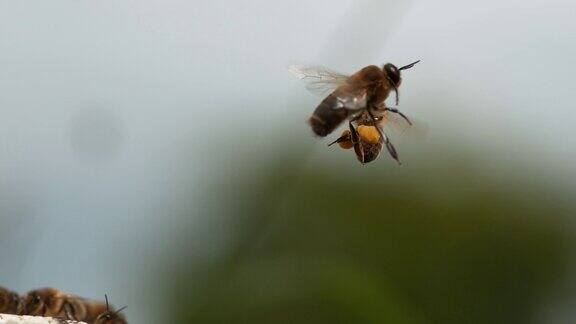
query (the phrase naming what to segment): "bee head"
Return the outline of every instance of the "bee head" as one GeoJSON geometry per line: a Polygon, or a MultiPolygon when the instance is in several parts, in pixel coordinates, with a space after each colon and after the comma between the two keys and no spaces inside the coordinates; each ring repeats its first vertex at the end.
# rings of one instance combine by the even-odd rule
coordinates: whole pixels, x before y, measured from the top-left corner
{"type": "Polygon", "coordinates": [[[32,292],[28,293],[25,299],[22,311],[24,312],[24,315],[40,315],[43,313],[42,310],[45,304],[43,298],[36,292],[32,292]]]}
{"type": "Polygon", "coordinates": [[[400,86],[401,80],[400,70],[393,64],[392,63],[388,63],[384,65],[384,70],[386,74],[386,76],[389,82],[396,88],[400,86]]]}
{"type": "Polygon", "coordinates": [[[105,296],[106,306],[107,310],[99,315],[96,319],[94,323],[97,324],[125,324],[127,323],[124,317],[121,313],[126,307],[126,306],[122,307],[119,309],[115,311],[113,311],[110,307],[106,293],[105,296]]]}
{"type": "Polygon", "coordinates": [[[125,324],[127,323],[125,319],[121,313],[120,312],[126,308],[124,307],[116,311],[112,311],[110,310],[100,314],[96,319],[94,323],[97,324],[125,324]]]}
{"type": "Polygon", "coordinates": [[[416,64],[421,61],[419,60],[412,63],[398,68],[394,65],[390,63],[385,64],[383,68],[387,79],[394,90],[396,94],[396,104],[398,104],[398,89],[402,81],[401,76],[401,71],[412,68],[416,64]]]}

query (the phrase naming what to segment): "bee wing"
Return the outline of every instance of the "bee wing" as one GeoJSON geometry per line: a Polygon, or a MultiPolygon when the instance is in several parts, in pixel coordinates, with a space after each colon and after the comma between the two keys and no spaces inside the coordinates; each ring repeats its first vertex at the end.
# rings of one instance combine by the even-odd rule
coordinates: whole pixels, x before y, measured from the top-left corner
{"type": "Polygon", "coordinates": [[[349,77],[346,75],[338,73],[321,66],[314,66],[292,65],[288,68],[290,73],[306,83],[306,88],[312,93],[320,95],[325,95],[341,86],[346,84],[349,77]]]}
{"type": "Polygon", "coordinates": [[[63,299],[75,301],[88,302],[96,302],[96,301],[92,299],[86,298],[71,294],[66,294],[64,295],[63,295],[51,297],[49,298],[56,299],[63,299]]]}
{"type": "Polygon", "coordinates": [[[403,136],[420,139],[424,139],[428,137],[429,129],[428,124],[420,120],[409,117],[411,124],[406,121],[403,117],[396,113],[386,111],[383,116],[380,122],[380,126],[389,131],[403,136]]]}
{"type": "Polygon", "coordinates": [[[336,109],[340,109],[342,108],[353,111],[357,111],[366,107],[367,101],[367,92],[365,88],[356,88],[349,84],[344,84],[336,89],[332,94],[337,98],[337,103],[331,108],[336,109]]]}

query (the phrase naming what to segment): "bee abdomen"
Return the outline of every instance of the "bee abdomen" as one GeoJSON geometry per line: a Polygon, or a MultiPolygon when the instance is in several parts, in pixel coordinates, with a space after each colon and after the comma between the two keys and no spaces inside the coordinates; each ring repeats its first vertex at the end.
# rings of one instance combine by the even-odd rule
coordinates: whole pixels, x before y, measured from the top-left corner
{"type": "Polygon", "coordinates": [[[348,111],[344,108],[337,107],[340,103],[336,95],[330,94],[318,105],[309,119],[309,123],[314,133],[319,136],[324,137],[331,133],[337,127],[348,117],[348,111]]]}
{"type": "Polygon", "coordinates": [[[363,161],[359,161],[363,163],[368,163],[375,160],[378,157],[381,150],[383,146],[383,142],[379,142],[375,144],[364,143],[363,148],[364,152],[363,157],[363,161]]]}

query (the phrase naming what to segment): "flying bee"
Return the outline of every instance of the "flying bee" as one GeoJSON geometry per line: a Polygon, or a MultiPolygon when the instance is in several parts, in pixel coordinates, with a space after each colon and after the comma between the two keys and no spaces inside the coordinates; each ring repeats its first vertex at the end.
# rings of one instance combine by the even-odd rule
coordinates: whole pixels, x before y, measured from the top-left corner
{"type": "Polygon", "coordinates": [[[26,315],[51,317],[68,320],[83,321],[92,324],[99,315],[109,310],[106,304],[99,301],[94,301],[60,291],[54,288],[43,288],[29,291],[24,298],[24,304],[20,315],[26,315]]]}
{"type": "Polygon", "coordinates": [[[128,324],[124,316],[121,312],[128,307],[124,306],[119,309],[115,311],[111,308],[109,304],[107,295],[105,295],[106,311],[102,313],[95,319],[94,324],[128,324]]]}
{"type": "Polygon", "coordinates": [[[348,119],[351,134],[353,126],[352,122],[361,119],[369,119],[363,123],[375,127],[385,144],[390,154],[394,159],[398,160],[396,151],[386,135],[381,129],[378,123],[378,118],[386,113],[398,114],[410,124],[410,120],[396,108],[389,108],[385,106],[385,101],[389,96],[390,92],[394,91],[397,105],[399,101],[398,89],[402,82],[401,71],[411,68],[420,61],[417,61],[399,68],[389,62],[381,68],[374,65],[367,66],[350,76],[337,73],[322,67],[302,67],[292,66],[289,70],[298,77],[308,83],[308,89],[312,91],[332,91],[316,108],[308,121],[314,133],[320,137],[324,137],[331,133],[343,122],[348,119]]]}
{"type": "Polygon", "coordinates": [[[0,313],[18,315],[20,311],[21,304],[21,300],[20,296],[16,293],[5,288],[0,286],[0,313]]]}

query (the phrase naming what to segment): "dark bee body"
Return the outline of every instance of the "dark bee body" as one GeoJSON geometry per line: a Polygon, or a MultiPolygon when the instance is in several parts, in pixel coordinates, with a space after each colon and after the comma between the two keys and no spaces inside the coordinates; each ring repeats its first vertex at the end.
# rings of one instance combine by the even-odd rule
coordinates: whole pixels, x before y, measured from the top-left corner
{"type": "Polygon", "coordinates": [[[21,306],[21,300],[20,296],[16,293],[0,286],[0,313],[9,314],[15,314],[15,315],[19,314],[21,306]]]}
{"type": "Polygon", "coordinates": [[[386,71],[374,65],[371,65],[366,67],[349,77],[346,83],[339,87],[330,94],[317,106],[309,120],[312,129],[315,134],[322,137],[327,136],[345,120],[352,115],[367,107],[374,107],[381,106],[388,96],[392,88],[387,80],[386,71]]]}
{"type": "Polygon", "coordinates": [[[374,65],[367,66],[350,76],[339,74],[320,67],[301,68],[293,66],[290,70],[301,79],[308,81],[310,90],[322,90],[333,89],[331,93],[322,100],[308,120],[312,130],[317,136],[324,137],[333,132],[345,120],[349,120],[350,135],[359,159],[363,164],[376,159],[384,144],[392,157],[399,162],[396,150],[378,124],[378,117],[387,112],[398,114],[411,124],[407,117],[395,108],[386,108],[385,101],[393,90],[396,95],[396,103],[398,103],[398,89],[402,81],[400,71],[414,67],[417,62],[398,68],[389,62],[381,68],[374,65]],[[365,143],[361,140],[355,141],[356,129],[351,123],[360,119],[358,126],[372,126],[379,133],[381,142],[365,143]]]}
{"type": "Polygon", "coordinates": [[[331,93],[317,106],[309,120],[312,129],[315,134],[322,137],[327,136],[345,120],[350,117],[365,109],[371,112],[384,106],[384,102],[388,97],[391,91],[395,91],[398,100],[398,89],[402,80],[400,75],[400,71],[410,68],[420,61],[399,68],[389,63],[384,65],[383,68],[373,65],[366,66],[359,71],[349,77],[331,93]]]}
{"type": "Polygon", "coordinates": [[[26,315],[50,317],[80,321],[89,323],[93,323],[98,316],[108,310],[105,304],[101,302],[88,300],[80,297],[69,294],[53,288],[42,288],[28,292],[24,299],[24,304],[20,315],[26,315]]]}
{"type": "Polygon", "coordinates": [[[331,108],[337,105],[338,98],[335,94],[330,94],[319,104],[309,119],[309,123],[314,133],[319,136],[324,137],[329,134],[349,116],[350,112],[345,109],[334,110],[331,108]]]}

